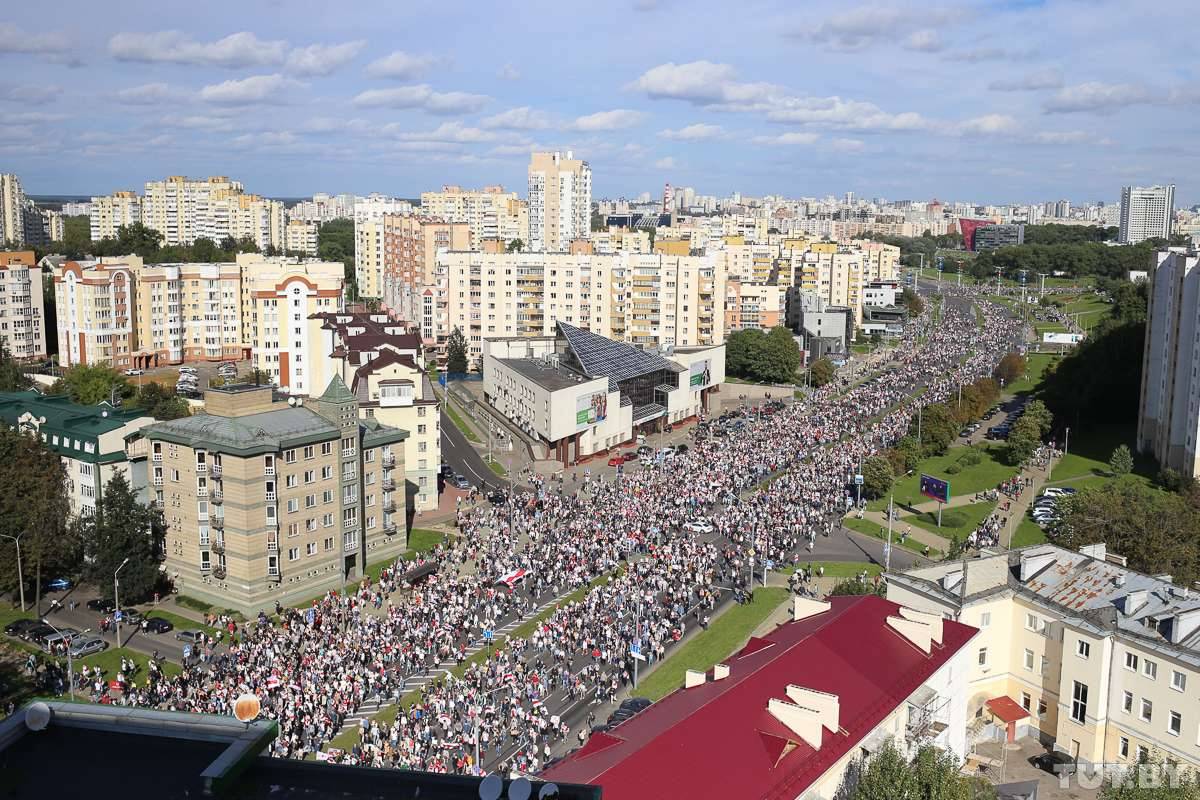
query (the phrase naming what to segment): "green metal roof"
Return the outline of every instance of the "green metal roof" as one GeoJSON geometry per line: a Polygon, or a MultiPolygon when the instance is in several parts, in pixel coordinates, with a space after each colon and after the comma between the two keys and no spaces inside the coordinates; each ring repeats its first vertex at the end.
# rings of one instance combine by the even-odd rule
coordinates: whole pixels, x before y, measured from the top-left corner
{"type": "Polygon", "coordinates": [[[142,410],[127,410],[116,408],[105,402],[92,406],[77,404],[64,395],[43,395],[35,391],[0,392],[0,418],[10,427],[16,427],[21,417],[28,413],[37,418],[40,433],[46,434],[46,445],[55,452],[80,460],[106,463],[125,459],[123,448],[106,454],[99,451],[99,436],[120,429],[134,420],[151,416],[142,410]],[[84,450],[54,444],[54,435],[71,441],[90,442],[96,452],[88,453],[84,450]]]}

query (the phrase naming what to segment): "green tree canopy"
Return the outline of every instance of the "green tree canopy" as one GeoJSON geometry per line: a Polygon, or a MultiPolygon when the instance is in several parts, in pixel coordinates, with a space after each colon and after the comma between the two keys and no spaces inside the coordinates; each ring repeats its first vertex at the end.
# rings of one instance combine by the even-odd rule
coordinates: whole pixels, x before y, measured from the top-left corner
{"type": "Polygon", "coordinates": [[[1027,362],[1025,357],[1015,352],[1009,352],[1002,358],[993,371],[993,377],[1005,385],[1009,385],[1025,374],[1027,367],[1027,362]]]}
{"type": "Polygon", "coordinates": [[[778,325],[767,332],[754,328],[737,331],[729,336],[726,343],[726,374],[745,379],[773,383],[790,383],[795,381],[801,358],[799,349],[790,330],[778,325]]]}
{"type": "Polygon", "coordinates": [[[863,464],[863,491],[868,497],[877,498],[885,496],[891,488],[895,477],[892,465],[887,457],[883,455],[875,455],[865,460],[863,464]]]}
{"type": "Polygon", "coordinates": [[[447,343],[447,371],[451,373],[464,373],[468,371],[469,367],[468,347],[465,337],[459,328],[455,327],[448,338],[447,343]]]}
{"type": "Polygon", "coordinates": [[[822,387],[834,380],[836,376],[836,371],[834,366],[830,360],[826,358],[821,358],[814,361],[810,366],[808,373],[808,380],[814,387],[822,387]]]}
{"type": "Polygon", "coordinates": [[[87,576],[106,599],[113,599],[113,574],[127,558],[128,562],[120,573],[121,596],[123,604],[131,604],[149,596],[162,577],[160,566],[163,557],[166,526],[161,513],[138,501],[122,472],[117,472],[104,488],[94,514],[78,518],[75,523],[79,538],[84,544],[87,576]]]}
{"type": "Polygon", "coordinates": [[[191,412],[189,406],[186,401],[157,382],[149,381],[144,384],[138,389],[132,404],[136,407],[144,410],[156,419],[163,421],[189,416],[191,412]]]}
{"type": "Polygon", "coordinates": [[[8,348],[6,340],[0,340],[0,391],[7,392],[20,391],[30,388],[33,381],[23,372],[8,348]]]}
{"type": "Polygon", "coordinates": [[[1114,449],[1109,460],[1109,467],[1111,472],[1115,475],[1119,476],[1128,474],[1132,471],[1134,464],[1131,452],[1127,445],[1122,444],[1114,449]]]}
{"type": "Polygon", "coordinates": [[[128,383],[124,375],[105,364],[85,365],[81,364],[67,369],[63,374],[50,388],[49,393],[69,395],[73,401],[85,405],[93,405],[116,398],[123,401],[134,396],[136,389],[128,383]]]}

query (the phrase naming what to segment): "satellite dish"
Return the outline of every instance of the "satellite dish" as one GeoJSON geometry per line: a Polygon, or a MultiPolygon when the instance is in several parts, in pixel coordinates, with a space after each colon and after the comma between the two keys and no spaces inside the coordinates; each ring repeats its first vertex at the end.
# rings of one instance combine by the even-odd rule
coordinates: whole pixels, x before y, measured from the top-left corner
{"type": "Polygon", "coordinates": [[[479,796],[480,800],[499,800],[503,789],[503,779],[497,774],[493,773],[484,777],[479,786],[479,796]]]}
{"type": "Polygon", "coordinates": [[[51,708],[45,702],[35,702],[27,710],[25,716],[25,723],[28,729],[32,731],[39,732],[45,730],[49,724],[53,715],[51,708]]]}
{"type": "Polygon", "coordinates": [[[287,403],[288,401],[289,406],[293,406],[293,408],[296,404],[296,398],[294,397],[289,397],[287,403]]]}
{"type": "Polygon", "coordinates": [[[261,707],[259,698],[253,694],[242,694],[233,702],[233,708],[234,716],[240,721],[244,723],[249,723],[254,721],[259,715],[261,707]]]}
{"type": "Polygon", "coordinates": [[[561,792],[555,783],[549,783],[542,786],[538,796],[539,800],[557,800],[561,792]]]}
{"type": "Polygon", "coordinates": [[[528,800],[531,794],[532,788],[530,781],[524,777],[520,777],[511,783],[509,788],[508,795],[509,800],[528,800]]]}

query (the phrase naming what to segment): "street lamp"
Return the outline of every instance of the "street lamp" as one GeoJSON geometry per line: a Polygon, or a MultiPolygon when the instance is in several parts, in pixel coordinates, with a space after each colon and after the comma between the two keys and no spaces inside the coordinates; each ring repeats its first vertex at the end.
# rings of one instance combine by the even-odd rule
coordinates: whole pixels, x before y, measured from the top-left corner
{"type": "Polygon", "coordinates": [[[21,607],[23,613],[26,607],[25,604],[22,566],[20,547],[20,538],[26,532],[22,532],[16,536],[5,534],[0,534],[4,538],[13,540],[16,544],[17,562],[19,590],[21,607]]]}
{"type": "Polygon", "coordinates": [[[121,647],[120,626],[121,611],[119,600],[119,583],[118,576],[120,571],[129,563],[130,559],[127,556],[114,572],[114,615],[117,647],[121,647]]]}
{"type": "MultiPolygon", "coordinates": [[[[62,636],[67,649],[68,671],[69,694],[72,701],[75,700],[73,673],[73,661],[72,652],[73,646],[70,637],[63,634],[64,633],[46,619],[42,618],[41,623],[46,625],[62,636]]],[[[80,640],[86,634],[91,632],[90,628],[79,633],[80,640]]]]}

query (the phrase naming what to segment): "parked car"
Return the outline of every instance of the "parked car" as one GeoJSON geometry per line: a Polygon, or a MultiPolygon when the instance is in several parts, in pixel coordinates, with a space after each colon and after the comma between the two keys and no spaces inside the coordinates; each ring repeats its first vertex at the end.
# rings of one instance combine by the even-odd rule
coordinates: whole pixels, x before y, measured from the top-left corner
{"type": "Polygon", "coordinates": [[[452,467],[448,464],[443,463],[440,468],[440,473],[444,478],[448,479],[452,477],[455,473],[452,467]]]}
{"type": "Polygon", "coordinates": [[[635,451],[629,451],[623,454],[622,458],[624,462],[632,462],[638,460],[638,453],[635,451]]]}
{"type": "Polygon", "coordinates": [[[146,371],[139,369],[126,369],[124,372],[125,375],[130,376],[137,376],[144,375],[146,371]]]}
{"type": "Polygon", "coordinates": [[[449,481],[452,485],[461,490],[466,490],[471,488],[470,482],[462,475],[456,472],[450,479],[449,481]]]}
{"type": "Polygon", "coordinates": [[[1052,497],[1050,498],[1069,496],[1077,491],[1073,488],[1069,487],[1047,487],[1042,494],[1043,497],[1052,497]]]}
{"type": "Polygon", "coordinates": [[[186,630],[178,631],[175,638],[180,641],[194,645],[200,643],[205,635],[201,630],[186,630]]]}
{"type": "Polygon", "coordinates": [[[121,621],[123,625],[140,625],[143,618],[143,614],[135,609],[126,608],[121,610],[122,614],[122,619],[121,621]]]}
{"type": "Polygon", "coordinates": [[[637,448],[637,453],[639,457],[644,457],[654,454],[654,448],[648,445],[642,445],[637,448]]]}
{"type": "Polygon", "coordinates": [[[691,532],[708,534],[706,533],[712,533],[715,529],[712,524],[705,520],[693,520],[684,524],[684,529],[691,532]]]}
{"type": "Polygon", "coordinates": [[[20,637],[26,631],[40,625],[39,621],[31,619],[18,619],[5,626],[4,631],[7,635],[20,637]]]}
{"type": "Polygon", "coordinates": [[[40,639],[44,639],[45,637],[56,633],[55,629],[43,623],[39,622],[32,627],[27,628],[20,634],[20,638],[28,642],[38,643],[40,639]]]}
{"type": "Polygon", "coordinates": [[[615,455],[609,459],[607,463],[609,467],[615,467],[620,466],[624,463],[624,459],[619,455],[615,455]]]}
{"type": "Polygon", "coordinates": [[[198,374],[198,370],[196,368],[188,366],[180,366],[177,371],[182,375],[192,375],[194,376],[198,374]]]}
{"type": "Polygon", "coordinates": [[[74,583],[69,579],[64,577],[57,577],[46,582],[46,589],[49,591],[65,591],[71,589],[74,583]]]}
{"type": "Polygon", "coordinates": [[[70,653],[73,658],[78,658],[101,652],[106,649],[108,645],[106,641],[98,637],[90,636],[78,640],[71,646],[70,653]]]}
{"type": "Polygon", "coordinates": [[[1052,750],[1031,759],[1032,764],[1039,769],[1058,775],[1073,775],[1077,770],[1077,765],[1075,759],[1065,752],[1056,750],[1052,750]]]}
{"type": "Polygon", "coordinates": [[[149,617],[146,621],[145,633],[159,634],[171,631],[174,627],[170,621],[160,617],[149,617]]]}
{"type": "Polygon", "coordinates": [[[507,501],[507,496],[503,491],[495,490],[486,495],[488,500],[492,505],[504,505],[507,501]]]}
{"type": "Polygon", "coordinates": [[[113,601],[102,598],[97,598],[86,601],[85,605],[87,609],[106,615],[111,613],[115,608],[113,601]]]}

